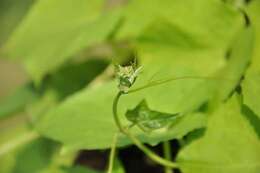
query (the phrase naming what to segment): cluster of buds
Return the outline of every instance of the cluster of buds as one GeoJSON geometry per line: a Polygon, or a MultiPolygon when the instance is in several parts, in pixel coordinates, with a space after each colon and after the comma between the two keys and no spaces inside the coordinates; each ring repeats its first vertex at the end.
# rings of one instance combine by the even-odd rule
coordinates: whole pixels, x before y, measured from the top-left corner
{"type": "Polygon", "coordinates": [[[136,79],[142,68],[142,67],[137,68],[135,63],[131,65],[127,66],[116,65],[116,75],[118,79],[118,86],[119,90],[125,93],[126,93],[130,90],[129,89],[134,83],[136,79]]]}

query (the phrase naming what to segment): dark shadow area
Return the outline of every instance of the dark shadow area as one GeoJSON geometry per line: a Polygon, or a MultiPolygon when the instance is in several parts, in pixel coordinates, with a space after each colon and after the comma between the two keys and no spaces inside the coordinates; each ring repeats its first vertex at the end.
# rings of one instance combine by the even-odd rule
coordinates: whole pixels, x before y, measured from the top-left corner
{"type": "MultiPolygon", "coordinates": [[[[161,166],[155,163],[151,160],[141,151],[135,146],[131,146],[123,148],[117,150],[118,156],[120,161],[121,161],[126,173],[164,173],[164,167],[161,166]]],[[[87,167],[100,171],[106,171],[108,163],[109,153],[110,150],[103,150],[105,151],[97,150],[83,150],[76,159],[75,161],[75,165],[87,166],[87,167]]],[[[177,140],[172,140],[171,143],[172,152],[172,156],[173,160],[174,160],[180,148],[180,146],[177,140]]],[[[162,144],[161,146],[161,144],[154,147],[148,147],[158,154],[162,156],[163,156],[162,144]]],[[[180,171],[178,170],[174,170],[174,173],[180,173],[180,171]]]]}
{"type": "MultiPolygon", "coordinates": [[[[164,172],[164,168],[161,166],[155,163],[145,156],[142,151],[140,151],[137,147],[133,146],[130,146],[130,147],[122,149],[120,149],[119,153],[119,157],[123,164],[126,171],[126,173],[162,173],[164,172]]],[[[179,144],[177,140],[172,140],[171,143],[172,152],[172,156],[173,160],[174,160],[180,148],[179,144]]],[[[150,147],[152,150],[162,156],[163,156],[162,144],[161,146],[161,144],[154,147],[150,147]]],[[[178,173],[178,170],[175,170],[175,173],[178,173]]]]}
{"type": "Polygon", "coordinates": [[[87,166],[87,167],[100,171],[105,171],[107,167],[108,160],[109,154],[109,150],[102,151],[98,150],[84,150],[83,152],[82,150],[78,157],[75,161],[75,165],[87,166]]]}

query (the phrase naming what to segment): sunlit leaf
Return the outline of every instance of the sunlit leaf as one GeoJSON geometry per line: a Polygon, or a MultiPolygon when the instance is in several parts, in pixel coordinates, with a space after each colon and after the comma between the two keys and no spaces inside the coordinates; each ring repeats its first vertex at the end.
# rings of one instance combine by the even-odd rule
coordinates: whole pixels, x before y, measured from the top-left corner
{"type": "Polygon", "coordinates": [[[244,102],[254,112],[260,117],[260,101],[258,95],[260,91],[260,39],[260,31],[259,33],[260,28],[260,24],[259,20],[260,14],[260,1],[253,1],[249,6],[247,10],[250,18],[251,24],[254,30],[255,36],[254,41],[255,39],[253,58],[244,80],[243,83],[242,87],[244,102]]]}
{"type": "MultiPolygon", "coordinates": [[[[196,3],[192,1],[172,1],[163,5],[166,10],[162,10],[156,6],[156,0],[151,3],[145,3],[142,1],[132,1],[129,5],[129,10],[133,10],[129,15],[132,20],[125,17],[125,24],[120,32],[122,37],[126,38],[131,30],[134,22],[143,22],[144,18],[149,21],[141,25],[134,25],[139,31],[133,30],[138,37],[133,40],[137,42],[137,47],[139,58],[139,63],[143,68],[135,83],[131,89],[135,89],[156,81],[163,81],[170,78],[186,76],[213,76],[222,70],[229,64],[225,56],[231,45],[235,36],[241,31],[243,23],[241,13],[222,2],[216,0],[210,1],[201,0],[196,3]],[[151,20],[147,16],[156,14],[153,10],[159,13],[168,13],[151,20]],[[187,12],[193,19],[186,15],[185,11],[187,2],[193,4],[192,9],[187,12]],[[142,16],[135,12],[135,10],[142,11],[142,16]],[[148,9],[148,13],[143,13],[146,9],[148,9]],[[177,18],[172,12],[176,12],[177,18]],[[205,11],[209,12],[206,16],[205,11]],[[218,30],[214,30],[217,26],[218,30]]],[[[113,121],[112,108],[113,99],[117,92],[117,83],[111,82],[97,88],[87,88],[69,98],[63,103],[45,115],[39,125],[39,129],[41,133],[51,138],[59,141],[65,144],[67,149],[75,149],[84,148],[88,149],[105,148],[109,148],[114,135],[118,130],[113,121]]],[[[133,109],[145,98],[150,109],[169,114],[173,114],[177,112],[183,112],[188,114],[172,128],[168,131],[164,129],[159,129],[148,135],[136,127],[133,129],[135,134],[139,137],[141,141],[153,144],[169,139],[180,138],[192,130],[204,127],[206,118],[203,113],[193,113],[191,112],[199,110],[201,106],[205,105],[216,92],[216,88],[219,84],[218,80],[208,80],[204,78],[197,79],[192,78],[175,81],[172,81],[158,85],[149,87],[127,95],[123,96],[119,104],[119,113],[125,125],[129,124],[124,115],[127,110],[133,109]]],[[[234,74],[238,79],[243,75],[244,66],[247,60],[234,63],[234,74]]],[[[121,134],[118,145],[123,146],[132,143],[123,135],[121,134]]],[[[237,84],[238,80],[229,88],[227,93],[231,92],[237,84]]],[[[221,81],[226,79],[218,79],[221,81]]]]}
{"type": "Polygon", "coordinates": [[[241,106],[237,97],[233,96],[231,99],[210,116],[206,132],[203,137],[200,138],[184,148],[179,154],[177,160],[181,167],[182,173],[227,173],[258,173],[260,168],[260,156],[258,152],[260,149],[260,142],[256,133],[247,118],[241,112],[241,106]]]}

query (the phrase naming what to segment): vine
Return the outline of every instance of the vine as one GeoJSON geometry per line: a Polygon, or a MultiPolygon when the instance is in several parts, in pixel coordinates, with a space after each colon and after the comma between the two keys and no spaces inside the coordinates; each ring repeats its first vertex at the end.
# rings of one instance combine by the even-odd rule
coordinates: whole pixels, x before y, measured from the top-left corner
{"type": "MultiPolygon", "coordinates": [[[[212,80],[223,80],[223,77],[208,77],[190,76],[178,77],[159,80],[149,82],[145,85],[138,88],[132,89],[130,90],[131,87],[135,82],[142,68],[142,67],[137,68],[136,61],[129,66],[123,67],[119,65],[116,65],[116,75],[118,79],[118,88],[119,90],[113,101],[113,117],[116,125],[120,132],[127,136],[132,142],[152,160],[157,163],[165,167],[165,173],[171,173],[173,168],[179,168],[178,163],[172,161],[170,153],[171,149],[168,141],[163,143],[164,157],[162,157],[154,152],[143,144],[134,134],[132,134],[129,127],[124,127],[120,120],[118,113],[118,104],[121,97],[132,93],[140,91],[144,89],[152,87],[177,80],[190,79],[196,79],[203,80],[207,79],[212,80]]],[[[115,155],[114,156],[116,144],[113,144],[111,151],[110,159],[114,159],[115,155]]],[[[112,165],[113,161],[109,161],[110,164],[108,173],[111,173],[112,169],[112,165]]],[[[226,78],[227,80],[231,80],[231,78],[226,78]]],[[[132,124],[131,127],[136,124],[132,124]]]]}

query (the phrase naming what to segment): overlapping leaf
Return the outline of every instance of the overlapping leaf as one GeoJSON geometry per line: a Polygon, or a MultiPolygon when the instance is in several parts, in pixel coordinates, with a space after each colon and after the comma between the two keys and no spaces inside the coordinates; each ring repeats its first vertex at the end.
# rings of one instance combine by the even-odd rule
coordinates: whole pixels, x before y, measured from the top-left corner
{"type": "Polygon", "coordinates": [[[260,50],[260,31],[259,33],[260,28],[260,24],[259,20],[260,14],[260,1],[253,1],[249,6],[247,10],[250,18],[251,24],[254,30],[255,34],[255,39],[253,58],[244,80],[242,88],[243,89],[244,103],[247,105],[260,117],[260,102],[259,97],[257,97],[260,91],[260,50]]]}
{"type": "MultiPolygon", "coordinates": [[[[170,78],[185,76],[209,76],[216,73],[228,64],[225,58],[225,55],[230,46],[234,37],[241,29],[243,24],[241,14],[230,7],[219,1],[207,1],[201,0],[195,3],[189,1],[172,1],[168,3],[167,8],[183,9],[187,2],[194,4],[189,15],[200,17],[189,19],[181,10],[177,10],[179,16],[175,21],[175,16],[168,11],[168,15],[162,15],[147,22],[141,15],[139,21],[143,20],[146,23],[143,29],[138,30],[137,47],[140,57],[140,62],[143,67],[143,73],[138,77],[134,88],[140,87],[155,81],[163,81],[170,78]],[[210,17],[206,17],[204,10],[208,12],[210,17]],[[215,32],[211,32],[217,27],[218,28],[215,32]]],[[[65,144],[67,149],[71,149],[88,148],[89,149],[109,147],[114,135],[118,130],[113,121],[112,114],[112,103],[117,91],[116,84],[112,82],[97,88],[86,89],[69,98],[57,108],[49,112],[42,120],[39,125],[39,129],[41,133],[53,139],[60,141],[65,144]]],[[[123,117],[127,110],[135,108],[138,103],[145,99],[149,105],[150,109],[165,113],[172,114],[179,112],[191,112],[197,109],[205,103],[214,94],[216,81],[210,81],[202,79],[189,79],[169,82],[155,86],[124,96],[119,104],[119,115],[122,116],[123,122],[127,124],[127,120],[123,117]]],[[[155,144],[161,141],[176,138],[180,138],[192,130],[203,127],[205,122],[205,118],[203,114],[188,114],[172,128],[168,131],[159,130],[148,135],[138,129],[134,129],[134,133],[144,142],[155,144]]],[[[140,8],[148,14],[155,14],[148,10],[151,6],[138,1],[133,1],[139,8],[131,8],[131,2],[129,16],[135,18],[135,10],[140,8]]],[[[126,137],[120,136],[118,145],[123,146],[131,143],[126,137]]],[[[122,32],[131,25],[126,16],[122,32]]],[[[238,67],[238,72],[231,73],[239,78],[243,74],[238,67]]],[[[237,84],[236,80],[226,93],[230,93],[237,84]]],[[[247,61],[240,61],[236,65],[244,67],[247,61]]],[[[160,8],[156,8],[158,12],[165,11],[160,8]]],[[[121,37],[127,37],[128,34],[122,34],[121,37]]]]}
{"type": "MultiPolygon", "coordinates": [[[[83,148],[91,149],[102,148],[106,148],[110,147],[114,136],[118,131],[113,119],[112,110],[112,102],[117,90],[116,83],[112,82],[97,88],[86,89],[82,91],[70,98],[55,109],[54,109],[45,116],[43,118],[39,124],[38,128],[44,135],[62,142],[66,145],[66,150],[73,150],[83,148]]],[[[168,132],[162,131],[158,131],[148,135],[143,133],[143,131],[134,127],[133,132],[144,142],[148,142],[151,144],[155,144],[163,140],[174,138],[180,138],[188,132],[197,128],[203,127],[205,123],[205,116],[201,114],[193,115],[193,114],[186,117],[168,132]]],[[[126,111],[137,103],[138,99],[126,96],[119,104],[119,113],[125,125],[129,124],[124,115],[126,111]]],[[[121,146],[131,144],[131,142],[123,135],[119,135],[118,145],[121,146]]]]}
{"type": "Polygon", "coordinates": [[[241,112],[241,106],[238,97],[234,96],[229,101],[222,106],[210,117],[207,130],[204,136],[187,146],[179,153],[177,161],[180,165],[183,172],[186,173],[243,173],[245,172],[250,173],[258,173],[260,169],[260,156],[258,152],[260,149],[260,142],[255,131],[246,117],[241,112]]]}

